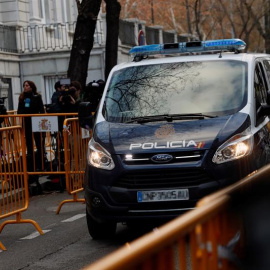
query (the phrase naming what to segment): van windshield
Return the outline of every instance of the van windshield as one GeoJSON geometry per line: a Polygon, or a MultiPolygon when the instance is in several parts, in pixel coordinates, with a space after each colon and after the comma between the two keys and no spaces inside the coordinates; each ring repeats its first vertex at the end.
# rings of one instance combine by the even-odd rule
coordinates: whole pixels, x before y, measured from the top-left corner
{"type": "Polygon", "coordinates": [[[131,119],[139,117],[150,117],[158,115],[199,114],[218,116],[230,115],[237,112],[243,108],[247,101],[247,64],[241,61],[225,60],[214,61],[165,63],[152,65],[134,66],[117,71],[114,73],[107,92],[103,109],[103,115],[107,121],[120,123],[129,122],[131,119]]]}

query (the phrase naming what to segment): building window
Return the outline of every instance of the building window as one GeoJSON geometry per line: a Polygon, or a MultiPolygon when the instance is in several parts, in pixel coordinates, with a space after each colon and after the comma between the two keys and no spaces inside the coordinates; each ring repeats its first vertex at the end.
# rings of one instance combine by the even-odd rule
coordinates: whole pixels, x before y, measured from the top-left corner
{"type": "Polygon", "coordinates": [[[46,24],[50,24],[51,22],[51,16],[50,12],[49,1],[47,0],[40,0],[44,3],[43,4],[45,15],[45,20],[46,24]]]}
{"type": "Polygon", "coordinates": [[[42,4],[42,0],[37,0],[38,8],[39,16],[40,18],[44,18],[44,12],[42,4]]]}
{"type": "Polygon", "coordinates": [[[51,21],[51,17],[53,14],[51,16],[50,12],[50,0],[32,0],[32,9],[36,15],[37,16],[42,20],[42,24],[43,23],[49,24],[51,21]]]}

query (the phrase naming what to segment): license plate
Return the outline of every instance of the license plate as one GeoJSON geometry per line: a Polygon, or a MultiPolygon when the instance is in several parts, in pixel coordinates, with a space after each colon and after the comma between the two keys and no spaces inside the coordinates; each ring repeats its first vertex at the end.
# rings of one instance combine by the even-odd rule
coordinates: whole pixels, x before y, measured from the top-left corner
{"type": "Polygon", "coordinates": [[[166,190],[146,191],[138,191],[137,194],[137,201],[140,202],[148,202],[167,201],[187,200],[189,199],[189,190],[187,189],[178,189],[176,190],[166,190]]]}

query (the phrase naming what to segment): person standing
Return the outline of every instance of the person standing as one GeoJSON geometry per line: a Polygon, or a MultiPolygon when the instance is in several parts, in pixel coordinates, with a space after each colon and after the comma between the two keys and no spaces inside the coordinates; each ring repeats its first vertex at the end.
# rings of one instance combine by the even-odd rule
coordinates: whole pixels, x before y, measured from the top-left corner
{"type": "MultiPolygon", "coordinates": [[[[65,90],[65,85],[61,84],[61,82],[59,81],[57,81],[54,86],[55,90],[51,98],[51,106],[50,111],[46,111],[52,113],[63,113],[62,107],[60,102],[60,98],[63,93],[65,90]]],[[[58,116],[58,128],[61,133],[63,128],[63,124],[65,117],[63,116],[58,116]]]]}
{"type": "Polygon", "coordinates": [[[86,85],[83,97],[83,101],[86,102],[90,102],[92,105],[93,111],[96,111],[97,108],[100,100],[102,97],[103,92],[105,87],[105,81],[104,81],[101,79],[97,80],[99,81],[95,81],[95,80],[91,82],[86,85]]]}
{"type": "Polygon", "coordinates": [[[72,81],[70,85],[70,87],[74,89],[75,91],[73,95],[74,101],[75,101],[74,104],[74,112],[78,112],[79,105],[81,102],[81,92],[82,88],[80,82],[76,81],[72,81]]]}
{"type": "Polygon", "coordinates": [[[80,97],[81,91],[81,84],[77,81],[72,81],[70,84],[68,91],[66,91],[66,95],[61,95],[59,99],[60,105],[62,112],[69,113],[76,112],[77,114],[79,106],[79,105],[81,101],[80,97]]]}
{"type": "Polygon", "coordinates": [[[61,111],[60,102],[59,104],[59,99],[62,93],[65,89],[65,85],[61,85],[60,81],[57,81],[54,86],[55,90],[55,91],[52,96],[51,98],[51,102],[53,106],[53,111],[51,112],[56,113],[60,113],[61,111]]]}
{"type": "MultiPolygon", "coordinates": [[[[27,160],[28,170],[33,171],[33,163],[37,171],[42,169],[42,161],[45,154],[44,149],[44,140],[41,132],[34,132],[32,135],[32,124],[31,117],[24,117],[24,122],[23,122],[25,133],[26,144],[27,152],[27,160]],[[33,136],[34,138],[35,144],[37,151],[35,154],[36,158],[35,159],[35,164],[33,159],[34,157],[34,149],[33,136]]],[[[23,92],[20,94],[17,112],[19,114],[34,114],[45,113],[44,104],[43,106],[42,96],[37,92],[37,88],[34,82],[29,80],[25,80],[23,84],[23,92]]]]}

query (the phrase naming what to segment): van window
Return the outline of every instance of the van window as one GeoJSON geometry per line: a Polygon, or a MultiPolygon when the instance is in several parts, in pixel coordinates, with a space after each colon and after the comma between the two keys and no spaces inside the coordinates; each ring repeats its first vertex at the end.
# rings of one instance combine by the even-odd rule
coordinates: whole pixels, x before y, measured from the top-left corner
{"type": "Polygon", "coordinates": [[[200,113],[213,115],[227,115],[232,114],[240,110],[245,106],[247,98],[247,64],[241,61],[223,60],[217,61],[163,63],[152,65],[147,65],[135,66],[116,71],[113,75],[107,92],[103,109],[103,113],[106,120],[110,122],[124,122],[133,117],[162,115],[165,114],[183,114],[200,113]]]}

